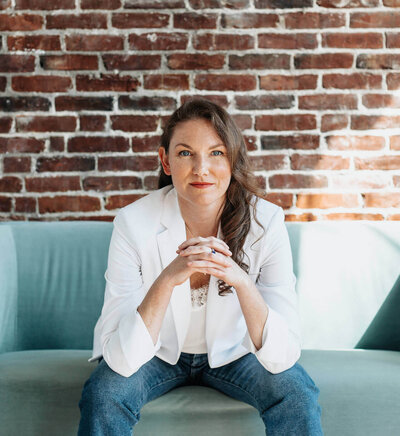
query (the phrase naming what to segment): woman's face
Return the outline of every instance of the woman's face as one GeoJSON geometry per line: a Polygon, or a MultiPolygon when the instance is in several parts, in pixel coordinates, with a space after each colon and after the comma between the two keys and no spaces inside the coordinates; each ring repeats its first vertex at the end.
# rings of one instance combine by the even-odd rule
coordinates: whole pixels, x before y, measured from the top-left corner
{"type": "Polygon", "coordinates": [[[175,128],[170,141],[168,156],[162,146],[159,150],[159,156],[166,174],[171,175],[174,186],[179,196],[190,203],[201,204],[209,204],[216,201],[220,202],[225,200],[225,195],[231,181],[231,170],[226,147],[210,122],[204,119],[197,119],[179,123],[175,128]],[[207,187],[201,188],[193,186],[193,182],[208,182],[212,184],[207,187]]]}

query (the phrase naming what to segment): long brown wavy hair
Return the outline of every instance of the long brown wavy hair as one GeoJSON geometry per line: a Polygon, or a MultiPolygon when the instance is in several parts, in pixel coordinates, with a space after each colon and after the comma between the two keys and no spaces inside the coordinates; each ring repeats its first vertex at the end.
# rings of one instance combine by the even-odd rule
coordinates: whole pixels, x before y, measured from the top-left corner
{"type": "MultiPolygon", "coordinates": [[[[250,229],[251,218],[250,213],[251,198],[255,195],[253,214],[255,221],[265,230],[261,223],[256,219],[256,207],[259,197],[263,197],[266,193],[258,185],[250,163],[244,139],[240,130],[226,110],[217,104],[203,98],[194,98],[187,101],[174,112],[168,120],[164,128],[161,138],[161,145],[168,155],[170,141],[176,126],[185,121],[196,119],[204,119],[210,121],[227,148],[232,175],[230,183],[226,193],[226,199],[220,220],[224,240],[228,245],[232,253],[232,259],[247,273],[250,267],[243,262],[244,254],[248,257],[243,248],[246,237],[250,229]]],[[[158,189],[173,184],[171,175],[166,175],[161,164],[158,185],[158,189]]],[[[218,282],[219,294],[221,296],[232,293],[232,287],[219,278],[218,282]]]]}

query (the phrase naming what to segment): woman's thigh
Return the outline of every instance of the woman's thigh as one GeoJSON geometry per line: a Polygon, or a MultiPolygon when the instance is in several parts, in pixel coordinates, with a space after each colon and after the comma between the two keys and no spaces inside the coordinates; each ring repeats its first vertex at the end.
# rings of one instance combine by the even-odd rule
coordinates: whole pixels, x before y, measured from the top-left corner
{"type": "Polygon", "coordinates": [[[151,360],[146,363],[136,372],[129,377],[125,377],[117,373],[110,368],[104,359],[96,367],[84,385],[81,402],[88,401],[97,405],[106,407],[116,403],[123,404],[133,412],[138,414],[143,405],[152,400],[164,394],[170,390],[186,383],[188,376],[179,365],[172,365],[154,356],[151,360]]]}
{"type": "Polygon", "coordinates": [[[267,409],[283,401],[283,399],[289,395],[297,397],[298,401],[307,401],[308,396],[312,403],[318,397],[319,391],[317,386],[301,365],[297,363],[289,369],[277,374],[273,374],[263,367],[254,354],[250,353],[226,365],[216,368],[206,368],[203,374],[202,383],[207,386],[217,389],[234,398],[252,405],[258,409],[261,413],[267,409]]]}

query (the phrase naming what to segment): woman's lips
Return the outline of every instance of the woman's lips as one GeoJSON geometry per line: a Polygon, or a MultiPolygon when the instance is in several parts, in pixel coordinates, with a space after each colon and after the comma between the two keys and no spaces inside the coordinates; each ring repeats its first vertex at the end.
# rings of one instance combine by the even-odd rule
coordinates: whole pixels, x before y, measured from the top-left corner
{"type": "Polygon", "coordinates": [[[191,186],[201,189],[207,188],[212,186],[214,184],[190,184],[191,186]]]}

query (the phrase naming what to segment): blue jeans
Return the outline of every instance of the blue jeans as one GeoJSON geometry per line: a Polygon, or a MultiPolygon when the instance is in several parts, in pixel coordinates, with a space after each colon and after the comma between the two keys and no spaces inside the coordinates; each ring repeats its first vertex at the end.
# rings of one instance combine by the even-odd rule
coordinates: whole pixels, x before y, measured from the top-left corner
{"type": "Polygon", "coordinates": [[[268,432],[268,436],[318,436],[323,434],[321,426],[321,408],[318,402],[319,389],[301,365],[297,363],[291,368],[278,374],[272,374],[262,366],[254,354],[250,353],[226,365],[216,368],[209,368],[207,354],[191,354],[182,352],[176,365],[172,365],[155,356],[130,377],[126,378],[111,370],[103,358],[84,385],[79,406],[81,413],[78,436],[131,436],[133,428],[140,419],[140,411],[143,405],[177,387],[185,385],[201,385],[217,389],[227,395],[254,406],[258,410],[268,432]]]}

